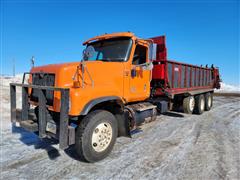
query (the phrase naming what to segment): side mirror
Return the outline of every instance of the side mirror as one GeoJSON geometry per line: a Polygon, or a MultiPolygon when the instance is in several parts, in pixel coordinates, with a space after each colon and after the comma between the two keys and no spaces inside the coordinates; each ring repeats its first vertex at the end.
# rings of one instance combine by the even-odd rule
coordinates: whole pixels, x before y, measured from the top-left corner
{"type": "Polygon", "coordinates": [[[94,56],[95,52],[95,51],[94,47],[90,45],[91,46],[87,46],[87,48],[83,50],[83,58],[84,60],[88,60],[90,58],[94,56]]]}
{"type": "Polygon", "coordinates": [[[131,76],[132,78],[136,77],[137,73],[136,74],[136,69],[132,69],[131,72],[131,76]]]}
{"type": "Polygon", "coordinates": [[[155,61],[156,60],[157,48],[157,44],[153,43],[151,43],[148,50],[149,51],[148,55],[149,53],[149,60],[151,61],[155,61]]]}

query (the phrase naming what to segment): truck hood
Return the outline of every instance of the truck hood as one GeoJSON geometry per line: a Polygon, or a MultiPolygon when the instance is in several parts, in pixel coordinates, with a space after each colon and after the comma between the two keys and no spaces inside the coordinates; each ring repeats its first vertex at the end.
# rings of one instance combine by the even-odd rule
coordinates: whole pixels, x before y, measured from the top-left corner
{"type": "Polygon", "coordinates": [[[55,73],[60,71],[61,70],[68,68],[77,68],[77,66],[81,63],[79,62],[72,62],[70,63],[66,63],[56,64],[52,64],[41,66],[33,67],[31,70],[31,72],[40,72],[55,73]]]}
{"type": "Polygon", "coordinates": [[[122,71],[123,71],[121,63],[117,62],[113,62],[91,61],[85,61],[84,66],[86,69],[84,73],[84,77],[82,77],[81,64],[81,62],[76,62],[57,64],[53,64],[42,66],[35,67],[31,69],[32,74],[33,73],[40,72],[47,73],[51,73],[55,74],[55,86],[58,87],[71,87],[73,86],[74,76],[78,80],[81,85],[82,83],[82,78],[84,78],[84,81],[85,87],[92,87],[94,80],[94,84],[100,86],[110,86],[111,82],[111,81],[115,81],[113,74],[117,73],[116,77],[118,76],[122,78],[122,71]],[[117,69],[117,72],[113,71],[117,69]],[[77,67],[80,65],[80,68],[77,67]],[[110,77],[113,76],[112,78],[110,77]]]}
{"type": "MultiPolygon", "coordinates": [[[[70,114],[73,115],[79,115],[79,114],[86,104],[95,99],[103,97],[109,97],[116,96],[120,98],[123,97],[123,84],[124,80],[123,76],[124,68],[124,62],[113,62],[91,61],[85,61],[82,67],[80,62],[67,63],[50,65],[36,67],[32,68],[31,72],[55,73],[55,80],[54,87],[69,88],[70,90],[70,114]],[[84,73],[81,71],[84,66],[84,73]],[[80,68],[77,67],[80,65],[80,68]]],[[[54,100],[54,110],[58,112],[60,111],[60,95],[55,91],[54,100]]]]}
{"type": "Polygon", "coordinates": [[[72,62],[70,63],[54,64],[46,65],[42,66],[34,67],[31,69],[31,73],[41,72],[46,73],[51,73],[55,74],[55,86],[62,87],[71,87],[72,85],[72,78],[74,75],[77,69],[77,66],[81,63],[79,62],[72,62]]]}

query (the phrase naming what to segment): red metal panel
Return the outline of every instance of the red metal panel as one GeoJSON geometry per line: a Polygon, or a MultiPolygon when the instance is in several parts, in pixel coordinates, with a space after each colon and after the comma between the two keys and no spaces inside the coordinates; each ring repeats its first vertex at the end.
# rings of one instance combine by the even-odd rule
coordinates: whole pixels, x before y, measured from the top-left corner
{"type": "Polygon", "coordinates": [[[192,87],[192,67],[190,67],[190,87],[192,87]]]}
{"type": "Polygon", "coordinates": [[[152,78],[155,79],[160,79],[161,75],[161,66],[159,65],[154,65],[154,67],[152,71],[152,78]]]}
{"type": "Polygon", "coordinates": [[[199,80],[199,85],[197,86],[202,86],[201,79],[202,79],[201,75],[202,77],[202,71],[200,67],[199,70],[199,77],[198,82],[199,80]]]}
{"type": "MultiPolygon", "coordinates": [[[[167,60],[167,53],[166,42],[165,36],[160,36],[152,38],[153,42],[157,44],[157,59],[154,65],[152,76],[153,80],[161,80],[162,84],[164,87],[164,91],[170,94],[174,94],[185,93],[194,90],[200,89],[219,88],[220,86],[220,81],[219,72],[217,68],[211,67],[212,68],[202,67],[185,63],[178,62],[171,60],[167,60]],[[178,67],[178,72],[175,72],[175,67],[178,67]],[[182,81],[184,81],[184,87],[182,87],[182,81]],[[184,80],[183,77],[183,66],[184,68],[184,80]],[[189,71],[190,68],[190,73],[189,71]]],[[[163,95],[163,89],[156,89],[156,95],[163,95]]]]}
{"type": "Polygon", "coordinates": [[[160,36],[151,38],[149,38],[153,40],[153,42],[157,44],[157,58],[158,60],[156,61],[166,60],[167,58],[167,51],[166,44],[166,40],[165,36],[160,36]]]}
{"type": "Polygon", "coordinates": [[[164,64],[157,64],[156,66],[155,64],[152,72],[152,75],[153,79],[160,79],[164,80],[165,75],[164,72],[164,64]]]}
{"type": "Polygon", "coordinates": [[[195,81],[194,85],[196,88],[197,84],[197,68],[195,68],[195,78],[194,76],[195,81]]]}
{"type": "Polygon", "coordinates": [[[187,79],[188,81],[187,72],[187,67],[188,66],[184,65],[185,69],[185,83],[184,81],[185,86],[183,87],[187,87],[187,79]]]}
{"type": "Polygon", "coordinates": [[[174,69],[174,64],[172,64],[172,80],[170,81],[172,81],[171,85],[172,83],[172,88],[174,88],[174,74],[175,76],[174,69]]]}
{"type": "Polygon", "coordinates": [[[178,87],[181,87],[181,81],[182,77],[181,79],[182,73],[181,74],[182,70],[182,66],[180,64],[178,68],[179,68],[178,84],[178,87]]]}
{"type": "MultiPolygon", "coordinates": [[[[210,84],[206,83],[208,77],[210,80],[210,76],[212,69],[210,68],[204,68],[196,66],[188,65],[184,63],[182,64],[178,62],[170,61],[165,61],[165,63],[159,65],[154,65],[153,75],[153,79],[161,79],[165,81],[165,91],[171,93],[179,94],[181,91],[182,93],[198,89],[210,88],[214,88],[212,83],[210,84]],[[184,88],[181,88],[182,70],[182,66],[185,66],[184,88]],[[168,64],[172,64],[171,71],[172,72],[168,72],[168,64]],[[166,87],[166,83],[167,84],[170,83],[172,87],[166,87]],[[171,73],[171,78],[170,80],[167,73],[171,73]],[[176,74],[175,68],[178,68],[178,74],[176,74]],[[197,68],[199,72],[199,76],[197,76],[197,68]],[[175,76],[178,75],[177,77],[175,76]],[[193,77],[193,82],[192,80],[193,77]]],[[[158,95],[162,93],[162,91],[157,91],[156,96],[158,93],[158,95]]]]}

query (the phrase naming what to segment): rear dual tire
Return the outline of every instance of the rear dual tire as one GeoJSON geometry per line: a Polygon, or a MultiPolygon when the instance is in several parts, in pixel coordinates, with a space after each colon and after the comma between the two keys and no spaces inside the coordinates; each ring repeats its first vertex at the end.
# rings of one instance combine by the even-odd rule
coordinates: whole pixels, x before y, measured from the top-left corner
{"type": "Polygon", "coordinates": [[[196,114],[202,114],[204,112],[205,108],[205,98],[203,94],[202,94],[195,96],[195,100],[196,102],[194,110],[195,115],[196,114]]]}
{"type": "Polygon", "coordinates": [[[205,94],[201,94],[194,96],[189,96],[184,98],[183,103],[183,109],[184,113],[191,114],[194,112],[196,114],[201,114],[205,111],[209,111],[212,107],[213,101],[213,97],[212,93],[209,92],[205,94]]]}
{"type": "Polygon", "coordinates": [[[206,93],[205,96],[205,111],[209,111],[212,107],[213,103],[213,97],[212,93],[208,92],[210,93],[206,93]]]}
{"type": "Polygon", "coordinates": [[[195,100],[194,96],[187,96],[189,97],[185,97],[183,100],[183,109],[184,113],[191,114],[193,113],[195,105],[195,100]]]}

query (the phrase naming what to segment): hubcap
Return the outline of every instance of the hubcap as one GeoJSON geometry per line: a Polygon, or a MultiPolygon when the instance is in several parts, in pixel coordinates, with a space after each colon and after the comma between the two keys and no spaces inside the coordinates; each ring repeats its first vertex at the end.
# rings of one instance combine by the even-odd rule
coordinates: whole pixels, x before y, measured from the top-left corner
{"type": "Polygon", "coordinates": [[[204,99],[202,98],[200,103],[202,104],[200,105],[202,112],[204,109],[204,99]]]}
{"type": "Polygon", "coordinates": [[[190,102],[189,100],[190,105],[189,103],[190,107],[189,105],[191,111],[193,111],[195,104],[195,102],[194,97],[190,97],[190,102]]]}
{"type": "Polygon", "coordinates": [[[104,123],[100,123],[94,130],[92,136],[92,146],[95,151],[100,152],[104,151],[109,145],[112,139],[112,128],[110,124],[105,122],[104,123]]]}

